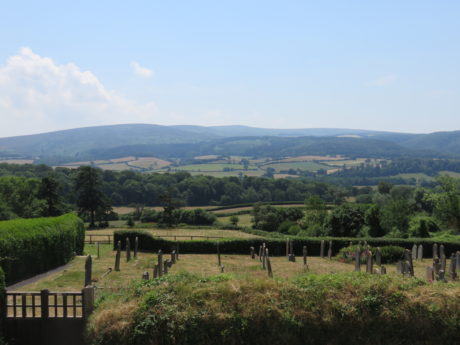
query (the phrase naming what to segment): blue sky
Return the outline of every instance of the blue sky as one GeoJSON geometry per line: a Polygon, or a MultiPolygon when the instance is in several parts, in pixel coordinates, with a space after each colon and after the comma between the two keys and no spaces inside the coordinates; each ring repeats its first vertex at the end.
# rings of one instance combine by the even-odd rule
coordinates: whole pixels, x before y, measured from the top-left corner
{"type": "Polygon", "coordinates": [[[15,1],[3,1],[0,7],[0,136],[20,135],[67,128],[118,123],[134,123],[218,125],[238,124],[262,127],[293,128],[310,127],[356,128],[408,132],[428,132],[460,129],[460,1],[200,1],[15,1]]]}

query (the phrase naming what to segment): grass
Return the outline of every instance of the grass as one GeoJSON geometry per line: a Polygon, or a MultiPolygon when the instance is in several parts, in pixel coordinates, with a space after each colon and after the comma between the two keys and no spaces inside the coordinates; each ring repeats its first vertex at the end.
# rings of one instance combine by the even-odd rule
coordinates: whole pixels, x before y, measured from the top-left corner
{"type": "MultiPolygon", "coordinates": [[[[253,218],[251,214],[243,214],[241,215],[237,215],[238,219],[239,219],[238,224],[239,226],[243,226],[250,227],[252,224],[251,219],[253,218]]],[[[226,224],[230,223],[230,218],[232,217],[228,216],[230,217],[219,217],[219,222],[226,224]]]]}

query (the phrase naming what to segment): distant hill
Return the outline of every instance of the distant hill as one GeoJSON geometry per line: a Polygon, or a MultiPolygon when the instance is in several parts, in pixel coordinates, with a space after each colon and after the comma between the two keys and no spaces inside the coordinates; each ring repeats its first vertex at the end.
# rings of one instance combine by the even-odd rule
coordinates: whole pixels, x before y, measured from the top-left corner
{"type": "Polygon", "coordinates": [[[414,157],[439,157],[460,156],[460,131],[452,132],[440,132],[429,134],[414,134],[348,129],[317,128],[313,129],[271,129],[242,126],[166,126],[143,124],[130,124],[81,128],[33,135],[4,138],[0,138],[0,157],[40,158],[42,162],[53,164],[64,162],[113,158],[127,156],[151,156],[165,158],[187,158],[206,154],[257,156],[264,157],[277,157],[303,155],[333,155],[338,154],[359,157],[380,157],[385,158],[409,156],[414,157]]]}

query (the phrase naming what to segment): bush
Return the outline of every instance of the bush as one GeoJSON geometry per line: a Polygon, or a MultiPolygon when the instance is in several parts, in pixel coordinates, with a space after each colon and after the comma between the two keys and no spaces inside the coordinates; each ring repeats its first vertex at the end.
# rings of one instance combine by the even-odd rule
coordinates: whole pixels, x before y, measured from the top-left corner
{"type": "Polygon", "coordinates": [[[15,282],[46,271],[67,263],[76,254],[82,254],[84,243],[84,228],[83,221],[74,214],[67,214],[59,217],[27,219],[19,219],[0,222],[0,241],[1,265],[5,273],[7,283],[15,282]]]}
{"type": "Polygon", "coordinates": [[[410,237],[430,237],[430,232],[439,232],[439,227],[435,220],[431,217],[422,215],[419,215],[412,218],[409,223],[409,233],[410,237]]]}
{"type": "MultiPolygon", "coordinates": [[[[384,246],[380,247],[382,262],[384,264],[396,262],[400,260],[404,257],[405,248],[397,246],[384,246]]],[[[354,245],[342,248],[339,251],[338,257],[339,261],[347,262],[349,263],[354,262],[358,245],[354,245]]],[[[364,254],[364,246],[361,246],[361,255],[360,259],[361,263],[366,263],[366,258],[364,254]]],[[[372,253],[374,258],[375,258],[377,247],[369,247],[369,249],[372,253]]]]}
{"type": "MultiPolygon", "coordinates": [[[[209,254],[216,253],[216,241],[206,240],[182,241],[171,241],[156,237],[146,231],[130,230],[120,230],[114,232],[114,248],[116,244],[120,240],[124,249],[126,236],[130,238],[132,244],[136,236],[139,237],[139,249],[147,251],[157,251],[160,249],[167,252],[174,250],[179,245],[181,253],[194,254],[209,254]]],[[[224,254],[248,254],[251,246],[257,248],[265,242],[273,256],[284,256],[286,253],[286,237],[282,238],[272,238],[236,239],[223,239],[219,241],[220,252],[224,254]]],[[[444,244],[446,257],[460,249],[460,241],[441,241],[434,239],[403,239],[373,238],[363,238],[362,241],[366,240],[369,245],[373,247],[396,246],[407,249],[411,249],[414,243],[420,244],[424,244],[424,256],[431,256],[433,243],[444,244]]],[[[314,237],[308,237],[302,238],[296,237],[292,237],[294,251],[296,255],[302,255],[303,245],[307,246],[309,255],[315,256],[319,256],[320,250],[321,240],[329,241],[333,241],[333,255],[336,255],[340,249],[349,246],[350,241],[356,241],[356,238],[314,237]]]]}

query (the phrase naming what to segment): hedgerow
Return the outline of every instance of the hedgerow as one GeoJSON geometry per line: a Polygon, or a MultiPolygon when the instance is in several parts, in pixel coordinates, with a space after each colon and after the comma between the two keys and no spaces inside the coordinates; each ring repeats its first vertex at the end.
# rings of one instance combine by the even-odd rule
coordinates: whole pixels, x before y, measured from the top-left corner
{"type": "MultiPolygon", "coordinates": [[[[135,237],[139,237],[139,249],[147,251],[157,251],[161,249],[164,251],[171,251],[175,249],[179,246],[181,253],[196,254],[208,254],[216,252],[216,240],[172,241],[153,236],[151,233],[145,231],[129,230],[120,230],[114,232],[114,247],[118,241],[121,241],[123,249],[127,236],[133,244],[135,237]]],[[[257,249],[264,242],[270,250],[271,255],[280,256],[286,254],[286,239],[270,238],[236,239],[232,239],[228,238],[219,240],[219,248],[221,253],[230,254],[245,254],[249,253],[249,247],[253,246],[257,249]]],[[[435,243],[444,244],[446,256],[460,249],[460,241],[454,241],[444,242],[434,239],[401,239],[379,238],[360,238],[359,241],[366,242],[373,247],[396,246],[411,249],[414,244],[422,244],[424,247],[424,256],[432,256],[432,245],[435,243]]],[[[320,256],[321,240],[325,241],[326,254],[329,241],[332,241],[332,251],[335,256],[341,249],[349,246],[351,241],[356,245],[359,240],[355,238],[319,237],[310,237],[306,238],[292,237],[294,251],[297,256],[302,254],[303,246],[307,246],[308,255],[316,256],[320,256]]]]}
{"type": "Polygon", "coordinates": [[[83,221],[74,214],[67,214],[59,217],[27,219],[18,219],[0,222],[0,250],[1,266],[5,273],[5,278],[7,283],[11,283],[38,274],[66,263],[76,254],[82,254],[84,243],[84,230],[83,221]]]}

